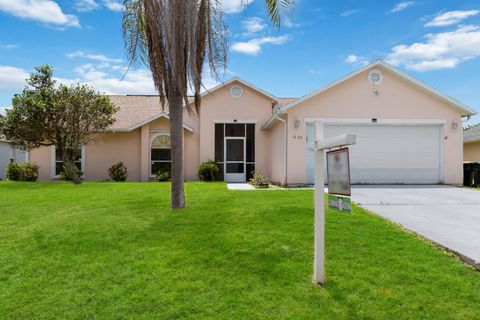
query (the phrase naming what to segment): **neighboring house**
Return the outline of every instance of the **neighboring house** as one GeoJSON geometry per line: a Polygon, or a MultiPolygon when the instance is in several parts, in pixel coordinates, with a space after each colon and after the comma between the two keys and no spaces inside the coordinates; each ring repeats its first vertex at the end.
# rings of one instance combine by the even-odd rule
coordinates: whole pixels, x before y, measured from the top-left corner
{"type": "MultiPolygon", "coordinates": [[[[217,161],[220,165],[224,180],[234,182],[246,181],[254,169],[263,172],[272,181],[280,184],[301,185],[313,183],[313,154],[308,147],[314,138],[314,120],[323,122],[323,137],[329,137],[344,133],[357,134],[357,143],[350,148],[351,178],[353,183],[379,183],[430,184],[434,183],[461,184],[463,177],[462,118],[475,114],[472,109],[418,81],[380,60],[359,69],[319,90],[297,99],[278,98],[238,78],[234,78],[203,94],[200,115],[191,115],[185,110],[184,126],[185,148],[185,175],[187,180],[197,180],[197,165],[210,159],[217,161]]],[[[168,110],[162,110],[157,96],[110,96],[112,102],[119,107],[115,124],[98,141],[79,150],[77,166],[85,173],[85,180],[103,180],[108,178],[107,170],[114,162],[122,160],[128,168],[129,180],[148,181],[157,169],[170,167],[170,147],[168,110]]],[[[30,160],[40,164],[40,180],[48,180],[56,177],[61,169],[61,155],[52,147],[35,149],[30,152],[30,160]]]]}
{"type": "Polygon", "coordinates": [[[19,148],[16,148],[8,143],[7,141],[0,139],[0,179],[6,179],[6,169],[7,165],[11,162],[26,162],[26,151],[19,148]]]}
{"type": "Polygon", "coordinates": [[[480,124],[477,125],[464,130],[463,134],[464,140],[464,162],[480,162],[480,124]]]}

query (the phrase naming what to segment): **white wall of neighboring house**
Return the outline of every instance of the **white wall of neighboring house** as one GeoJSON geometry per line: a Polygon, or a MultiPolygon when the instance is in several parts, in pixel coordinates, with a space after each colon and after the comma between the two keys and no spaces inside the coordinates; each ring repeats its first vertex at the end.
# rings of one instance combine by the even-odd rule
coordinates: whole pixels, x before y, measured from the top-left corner
{"type": "Polygon", "coordinates": [[[6,168],[8,164],[12,161],[17,162],[26,162],[26,151],[16,148],[12,147],[8,142],[0,141],[0,179],[6,179],[6,168]]]}

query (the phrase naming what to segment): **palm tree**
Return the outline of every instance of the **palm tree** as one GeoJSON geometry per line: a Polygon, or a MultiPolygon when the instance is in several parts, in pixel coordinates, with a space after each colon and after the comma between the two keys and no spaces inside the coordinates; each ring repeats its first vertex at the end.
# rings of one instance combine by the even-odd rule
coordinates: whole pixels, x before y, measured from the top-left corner
{"type": "MultiPolygon", "coordinates": [[[[200,107],[200,95],[204,66],[208,63],[211,74],[218,77],[217,71],[225,70],[226,66],[228,49],[227,40],[227,27],[224,21],[220,0],[124,0],[124,12],[122,26],[125,45],[130,65],[139,63],[147,66],[151,71],[155,87],[159,94],[161,103],[164,108],[167,104],[170,117],[170,130],[172,155],[171,186],[171,208],[185,208],[184,181],[183,144],[183,106],[190,112],[198,112],[200,107]],[[190,103],[188,97],[189,89],[194,93],[194,109],[190,103]]],[[[265,0],[269,17],[276,26],[280,26],[283,11],[293,6],[295,0],[265,0]]]]}

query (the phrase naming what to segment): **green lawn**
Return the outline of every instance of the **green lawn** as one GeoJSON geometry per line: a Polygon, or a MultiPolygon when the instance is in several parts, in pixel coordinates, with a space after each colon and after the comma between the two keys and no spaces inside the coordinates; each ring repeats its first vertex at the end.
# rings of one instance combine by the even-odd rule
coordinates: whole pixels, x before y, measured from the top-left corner
{"type": "Polygon", "coordinates": [[[190,183],[186,185],[189,208],[174,212],[168,208],[169,185],[162,183],[87,183],[77,186],[67,183],[22,183],[0,182],[0,319],[322,319],[480,319],[480,273],[422,240],[375,216],[355,207],[352,215],[329,212],[326,220],[327,282],[324,287],[311,285],[313,255],[313,193],[309,190],[267,191],[227,191],[224,183],[190,183]]]}

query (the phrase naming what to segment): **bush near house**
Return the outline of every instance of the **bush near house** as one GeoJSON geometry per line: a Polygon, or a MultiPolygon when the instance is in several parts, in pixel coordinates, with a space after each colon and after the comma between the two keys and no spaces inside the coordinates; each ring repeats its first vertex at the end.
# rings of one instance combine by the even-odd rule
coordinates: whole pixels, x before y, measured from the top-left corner
{"type": "Polygon", "coordinates": [[[126,180],[128,175],[127,173],[127,169],[122,161],[113,164],[108,170],[109,176],[112,180],[117,181],[124,181],[126,180]]]}
{"type": "Polygon", "coordinates": [[[6,175],[9,180],[15,181],[19,181],[20,179],[20,165],[17,163],[9,163],[6,169],[6,175]]]}
{"type": "Polygon", "coordinates": [[[199,165],[197,173],[200,180],[203,181],[217,181],[220,173],[220,171],[216,162],[212,160],[207,160],[209,161],[204,162],[199,165]]]}
{"type": "Polygon", "coordinates": [[[156,181],[161,182],[167,182],[171,181],[171,171],[167,169],[159,169],[156,174],[156,181]]]}
{"type": "Polygon", "coordinates": [[[65,181],[73,181],[74,178],[73,178],[72,174],[76,174],[79,178],[80,180],[83,175],[84,175],[83,171],[82,171],[75,166],[70,169],[71,173],[70,174],[66,174],[66,170],[65,166],[64,166],[62,171],[61,171],[59,179],[65,181]]]}
{"type": "Polygon", "coordinates": [[[33,182],[37,181],[38,177],[38,165],[35,163],[26,162],[24,163],[11,163],[7,166],[7,170],[6,174],[8,179],[14,181],[22,181],[33,182]]]}
{"type": "Polygon", "coordinates": [[[269,180],[268,179],[264,174],[259,171],[254,171],[253,174],[252,178],[248,181],[254,186],[257,187],[268,188],[269,184],[269,180]]]}

